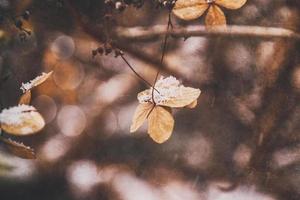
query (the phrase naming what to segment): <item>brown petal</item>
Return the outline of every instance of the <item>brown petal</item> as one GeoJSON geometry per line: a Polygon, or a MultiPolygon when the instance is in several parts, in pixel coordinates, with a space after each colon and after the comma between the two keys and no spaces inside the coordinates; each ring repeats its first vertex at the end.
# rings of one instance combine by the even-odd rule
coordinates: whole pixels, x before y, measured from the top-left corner
{"type": "Polygon", "coordinates": [[[225,16],[223,12],[219,7],[215,5],[211,5],[208,11],[207,15],[205,19],[205,23],[208,28],[210,28],[214,26],[226,25],[226,20],[225,16]]]}
{"type": "Polygon", "coordinates": [[[40,77],[40,78],[35,81],[33,86],[35,87],[43,83],[52,75],[53,71],[48,72],[50,73],[45,73],[41,76],[40,77]]]}
{"type": "Polygon", "coordinates": [[[132,122],[130,129],[130,132],[134,132],[143,124],[154,105],[150,103],[141,103],[143,104],[139,104],[135,111],[132,122]]]}
{"type": "Polygon", "coordinates": [[[178,17],[184,20],[192,20],[200,17],[206,11],[209,6],[209,4],[207,4],[205,0],[177,0],[173,9],[173,13],[178,17]]]}
{"type": "Polygon", "coordinates": [[[21,143],[19,143],[10,139],[7,139],[2,137],[0,138],[3,143],[7,145],[6,146],[10,152],[17,156],[21,158],[28,159],[35,159],[36,157],[33,149],[21,143]]]}
{"type": "Polygon", "coordinates": [[[44,73],[41,75],[32,80],[27,83],[23,84],[25,83],[22,84],[21,88],[23,91],[24,92],[30,90],[35,87],[43,83],[52,75],[53,71],[48,72],[50,73],[44,73]]]}
{"type": "Polygon", "coordinates": [[[231,9],[238,9],[242,7],[247,1],[248,0],[216,0],[215,3],[226,8],[231,9]]]}
{"type": "Polygon", "coordinates": [[[153,140],[158,143],[162,143],[169,139],[172,133],[174,126],[174,119],[172,115],[171,114],[171,110],[160,106],[155,106],[155,107],[150,114],[148,120],[149,118],[148,129],[148,133],[153,140]]]}
{"type": "Polygon", "coordinates": [[[26,104],[24,105],[29,105],[31,100],[31,91],[29,90],[27,91],[21,96],[19,101],[19,105],[26,104]]]}

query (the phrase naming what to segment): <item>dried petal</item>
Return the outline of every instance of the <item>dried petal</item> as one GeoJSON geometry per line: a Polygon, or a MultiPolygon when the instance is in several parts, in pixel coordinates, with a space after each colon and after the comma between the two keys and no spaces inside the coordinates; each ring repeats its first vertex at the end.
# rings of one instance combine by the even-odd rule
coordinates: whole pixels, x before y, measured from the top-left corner
{"type": "Polygon", "coordinates": [[[192,20],[197,18],[201,16],[206,11],[209,6],[209,4],[207,4],[205,0],[177,0],[173,9],[173,13],[178,17],[184,20],[192,20]]]}
{"type": "Polygon", "coordinates": [[[248,0],[216,0],[215,3],[226,8],[231,9],[238,9],[242,7],[247,1],[248,0]]]}
{"type": "Polygon", "coordinates": [[[19,101],[19,105],[26,104],[24,105],[29,105],[31,100],[31,91],[29,90],[25,92],[21,97],[19,101]]]}
{"type": "Polygon", "coordinates": [[[36,157],[33,149],[21,143],[19,143],[10,139],[8,139],[1,137],[1,141],[6,144],[6,146],[9,150],[11,152],[15,155],[21,158],[28,159],[35,159],[36,157]]]}
{"type": "Polygon", "coordinates": [[[219,7],[215,5],[211,5],[208,11],[207,15],[205,19],[205,23],[210,29],[212,25],[213,26],[226,25],[226,20],[225,16],[223,12],[219,7]]]}
{"type": "Polygon", "coordinates": [[[172,133],[174,126],[174,119],[172,115],[171,114],[171,110],[160,106],[155,106],[148,118],[149,119],[148,128],[148,133],[153,140],[158,143],[162,143],[169,139],[172,133]]]}
{"type": "Polygon", "coordinates": [[[130,129],[130,132],[135,132],[144,122],[146,120],[149,113],[152,109],[154,105],[150,103],[142,103],[140,104],[139,104],[135,111],[132,122],[130,129]]]}
{"type": "Polygon", "coordinates": [[[44,119],[42,117],[37,111],[34,107],[26,105],[20,105],[8,109],[4,109],[0,114],[0,118],[1,128],[8,133],[16,135],[26,135],[33,134],[39,131],[44,127],[45,123],[44,119]]]}
{"type": "Polygon", "coordinates": [[[190,104],[185,107],[192,109],[196,107],[197,105],[197,100],[194,101],[190,104]]]}
{"type": "Polygon", "coordinates": [[[42,73],[42,75],[38,76],[34,79],[26,83],[22,83],[21,89],[23,92],[24,94],[27,91],[32,89],[32,88],[37,86],[43,83],[44,82],[52,75],[53,71],[52,71],[48,73],[42,73]]]}
{"type": "Polygon", "coordinates": [[[178,95],[174,98],[170,98],[170,99],[160,103],[159,105],[175,108],[179,108],[187,106],[191,104],[195,101],[196,101],[199,96],[201,92],[199,89],[195,89],[195,88],[181,86],[181,87],[178,88],[178,95]]]}

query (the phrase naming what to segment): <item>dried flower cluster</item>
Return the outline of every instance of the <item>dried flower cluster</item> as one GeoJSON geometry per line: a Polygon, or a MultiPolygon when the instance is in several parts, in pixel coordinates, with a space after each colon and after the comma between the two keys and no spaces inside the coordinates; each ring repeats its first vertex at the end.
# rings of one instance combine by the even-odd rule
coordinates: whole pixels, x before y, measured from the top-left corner
{"type": "Polygon", "coordinates": [[[148,117],[148,133],[153,140],[158,143],[162,143],[169,139],[172,133],[174,126],[174,119],[171,113],[171,108],[181,108],[185,107],[194,108],[197,104],[197,100],[201,92],[199,89],[184,86],[180,84],[178,80],[174,77],[171,76],[165,79],[162,76],[157,82],[155,88],[148,89],[138,94],[139,104],[134,114],[132,124],[130,128],[130,132],[135,132],[144,122],[148,117]]]}
{"type": "MultiPolygon", "coordinates": [[[[25,93],[21,97],[19,101],[19,105],[7,109],[3,109],[0,115],[0,134],[2,129],[6,133],[18,136],[30,135],[39,132],[45,126],[45,122],[43,118],[37,110],[33,106],[25,105],[30,103],[31,95],[31,89],[41,84],[47,80],[51,76],[52,72],[44,73],[40,76],[39,76],[32,80],[27,83],[22,83],[21,89],[25,93]]],[[[31,159],[35,158],[35,155],[33,149],[15,141],[6,138],[0,135],[0,139],[7,147],[12,153],[22,158],[31,159]]]]}
{"type": "Polygon", "coordinates": [[[248,0],[177,0],[177,1],[173,9],[173,13],[178,17],[184,20],[192,20],[196,19],[200,17],[207,11],[207,14],[205,18],[205,23],[208,27],[220,25],[226,25],[226,18],[223,12],[220,7],[224,7],[228,9],[238,9],[242,7],[246,2],[248,0]]]}

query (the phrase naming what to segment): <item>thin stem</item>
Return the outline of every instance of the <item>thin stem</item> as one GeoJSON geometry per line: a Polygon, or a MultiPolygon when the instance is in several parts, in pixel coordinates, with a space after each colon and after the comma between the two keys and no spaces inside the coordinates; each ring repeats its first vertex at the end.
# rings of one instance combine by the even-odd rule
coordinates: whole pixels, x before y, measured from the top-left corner
{"type": "MultiPolygon", "coordinates": [[[[162,56],[161,54],[160,64],[162,64],[164,59],[165,54],[167,47],[167,42],[169,35],[168,31],[169,31],[170,26],[172,26],[171,19],[171,10],[169,10],[168,17],[167,31],[164,38],[163,45],[162,56]]],[[[153,86],[153,88],[155,87],[158,77],[160,73],[161,68],[158,68],[155,78],[153,86]]],[[[154,104],[155,106],[156,104],[154,97],[154,90],[152,90],[152,100],[154,104]]]]}
{"type": "MultiPolygon", "coordinates": [[[[150,87],[152,87],[152,85],[147,81],[140,75],[139,75],[129,62],[127,60],[124,56],[125,55],[120,55],[120,56],[127,65],[134,73],[137,77],[141,79],[144,83],[150,87]]],[[[156,90],[158,93],[160,92],[153,87],[155,91],[156,90]]]]}

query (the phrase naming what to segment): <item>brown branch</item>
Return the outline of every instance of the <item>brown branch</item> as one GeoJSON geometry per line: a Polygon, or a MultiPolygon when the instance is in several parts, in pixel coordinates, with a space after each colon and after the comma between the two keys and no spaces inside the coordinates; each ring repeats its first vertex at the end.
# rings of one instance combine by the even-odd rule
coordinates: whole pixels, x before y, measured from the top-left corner
{"type": "Polygon", "coordinates": [[[265,39],[280,38],[284,38],[296,40],[300,40],[300,34],[288,29],[282,28],[272,27],[250,26],[243,26],[235,25],[224,27],[216,27],[212,29],[206,29],[205,26],[199,25],[194,25],[183,27],[175,27],[171,30],[167,31],[163,25],[155,25],[157,26],[145,27],[137,27],[129,28],[121,27],[117,28],[115,33],[117,37],[123,40],[141,41],[145,41],[154,39],[164,35],[168,33],[176,37],[191,37],[208,36],[239,37],[252,37],[265,39]]]}

